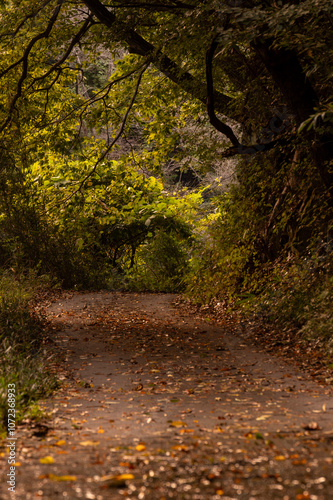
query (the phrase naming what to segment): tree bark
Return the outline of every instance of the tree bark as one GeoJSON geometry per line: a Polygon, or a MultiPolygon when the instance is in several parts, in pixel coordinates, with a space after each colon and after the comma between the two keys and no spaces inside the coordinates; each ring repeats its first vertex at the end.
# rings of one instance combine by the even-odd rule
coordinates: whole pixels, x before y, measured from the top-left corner
{"type": "MultiPolygon", "coordinates": [[[[297,55],[292,49],[276,49],[272,47],[272,41],[267,40],[263,41],[258,40],[253,45],[254,49],[263,62],[268,72],[269,72],[284,98],[287,106],[294,117],[297,127],[315,113],[315,109],[319,104],[319,99],[309,80],[306,76],[302,68],[297,55]]],[[[331,133],[317,134],[315,130],[312,130],[307,133],[306,137],[309,142],[310,149],[314,164],[318,171],[323,183],[330,193],[330,197],[333,204],[333,173],[329,172],[328,164],[333,158],[333,137],[331,133]]]]}

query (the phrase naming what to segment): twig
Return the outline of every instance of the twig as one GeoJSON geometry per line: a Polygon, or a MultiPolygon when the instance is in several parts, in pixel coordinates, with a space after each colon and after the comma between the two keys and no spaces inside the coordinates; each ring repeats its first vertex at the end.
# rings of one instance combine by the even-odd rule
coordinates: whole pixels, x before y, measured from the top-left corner
{"type": "Polygon", "coordinates": [[[135,102],[139,89],[143,74],[149,66],[149,63],[146,63],[144,67],[141,70],[139,74],[134,93],[124,116],[122,122],[118,131],[115,137],[109,146],[105,150],[95,163],[94,167],[91,170],[83,179],[80,183],[78,188],[74,191],[66,198],[62,202],[66,202],[70,199],[81,190],[84,184],[93,174],[96,170],[98,166],[104,159],[119,139],[123,133],[129,114],[135,102]]]}

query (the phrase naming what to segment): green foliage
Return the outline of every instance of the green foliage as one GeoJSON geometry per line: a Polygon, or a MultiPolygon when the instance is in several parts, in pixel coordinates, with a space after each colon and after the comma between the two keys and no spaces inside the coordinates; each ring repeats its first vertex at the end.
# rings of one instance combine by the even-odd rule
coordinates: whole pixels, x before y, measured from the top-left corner
{"type": "Polygon", "coordinates": [[[299,338],[308,339],[312,341],[316,340],[318,345],[322,347],[326,357],[329,358],[333,356],[333,314],[332,301],[333,293],[332,268],[333,264],[332,255],[332,242],[330,237],[323,238],[314,248],[310,248],[307,256],[300,259],[295,258],[276,266],[265,278],[265,288],[247,307],[259,317],[281,328],[292,327],[297,333],[299,338]]]}
{"type": "Polygon", "coordinates": [[[29,302],[39,288],[45,286],[45,280],[38,279],[31,273],[26,278],[22,275],[16,276],[11,272],[1,274],[0,280],[0,351],[1,363],[0,386],[0,431],[5,426],[8,406],[7,395],[8,384],[15,384],[16,392],[16,420],[18,424],[26,416],[32,416],[31,410],[35,408],[35,403],[39,399],[48,395],[57,387],[57,379],[47,370],[47,360],[43,348],[43,332],[41,320],[33,314],[29,308],[29,302]]]}
{"type": "Polygon", "coordinates": [[[330,210],[326,193],[320,190],[320,184],[315,172],[310,170],[307,160],[301,161],[290,170],[287,150],[276,167],[276,154],[264,162],[259,158],[244,162],[238,166],[239,185],[234,185],[230,192],[215,200],[216,214],[200,221],[202,225],[199,242],[192,253],[191,266],[187,278],[187,292],[195,301],[204,304],[228,298],[234,307],[250,314],[255,313],[259,318],[282,327],[288,325],[305,338],[316,337],[326,343],[331,353],[332,325],[332,250],[330,240],[330,210]]]}
{"type": "Polygon", "coordinates": [[[140,247],[136,260],[135,266],[132,273],[128,277],[127,287],[132,290],[144,290],[158,292],[179,292],[184,290],[184,281],[189,265],[189,253],[191,241],[191,236],[188,228],[185,225],[180,232],[175,226],[171,231],[160,230],[145,244],[140,247]]]}
{"type": "Polygon", "coordinates": [[[21,175],[13,182],[12,175],[7,173],[2,180],[0,187],[0,211],[1,215],[0,224],[0,244],[2,251],[0,264],[4,267],[11,267],[20,273],[29,268],[37,270],[41,274],[48,274],[54,282],[67,287],[83,284],[90,286],[90,277],[93,273],[87,271],[87,264],[80,258],[74,243],[71,239],[72,234],[62,229],[48,217],[43,206],[31,191],[21,175]]]}
{"type": "Polygon", "coordinates": [[[312,256],[319,234],[328,234],[332,201],[332,167],[330,155],[332,136],[332,6],[329,0],[308,0],[296,3],[255,1],[251,4],[214,1],[182,3],[135,2],[113,9],[103,1],[51,2],[16,0],[1,3],[0,47],[2,54],[0,70],[0,268],[26,271],[30,268],[65,287],[100,287],[179,291],[185,286],[193,298],[204,303],[226,295],[237,299],[239,306],[267,300],[268,318],[280,316],[308,332],[315,326],[311,318],[322,318],[322,331],[330,331],[326,314],[331,268],[325,270],[326,281],[312,282],[303,260],[311,247],[312,256]],[[211,127],[205,110],[206,96],[205,54],[214,37],[219,46],[214,58],[215,108],[243,143],[266,143],[279,134],[279,145],[262,149],[255,155],[237,157],[231,167],[220,158],[228,139],[211,127]],[[216,199],[206,193],[173,192],[179,172],[192,172],[196,184],[210,172],[216,199]],[[225,173],[238,177],[227,194],[215,189],[225,173]],[[312,297],[299,283],[311,283],[312,297]]]}

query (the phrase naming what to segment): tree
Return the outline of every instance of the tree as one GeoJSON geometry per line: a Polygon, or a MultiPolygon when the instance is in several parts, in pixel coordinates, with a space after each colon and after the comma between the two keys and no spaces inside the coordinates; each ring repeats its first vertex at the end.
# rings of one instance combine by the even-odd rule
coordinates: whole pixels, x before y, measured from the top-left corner
{"type": "MultiPolygon", "coordinates": [[[[70,75],[83,70],[74,58],[78,46],[92,58],[102,48],[115,52],[121,46],[139,58],[134,58],[133,72],[152,64],[169,79],[194,98],[205,104],[208,96],[208,113],[212,124],[233,143],[233,147],[226,152],[230,155],[264,151],[294,138],[293,131],[282,139],[273,130],[286,130],[283,123],[271,128],[270,137],[251,147],[245,140],[250,130],[257,129],[274,116],[273,108],[286,107],[295,127],[299,127],[317,113],[316,127],[310,127],[305,136],[314,162],[326,188],[332,190],[332,173],[328,164],[332,157],[332,151],[330,74],[324,66],[329,56],[322,51],[325,45],[331,50],[332,44],[329,28],[332,22],[330,1],[322,0],[319,5],[312,0],[287,3],[252,1],[236,2],[230,1],[184,2],[171,0],[162,3],[142,0],[105,2],[94,0],[71,2],[51,1],[34,3],[15,1],[2,7],[2,44],[9,54],[10,60],[3,59],[1,66],[1,77],[11,83],[10,99],[3,106],[2,132],[13,124],[31,96],[41,97],[45,106],[50,103],[52,93],[58,87],[68,87],[70,75]],[[240,139],[225,120],[241,124],[243,140],[240,139]],[[213,89],[212,68],[216,64],[217,90],[213,89]],[[224,114],[224,121],[217,116],[216,112],[224,114]],[[18,48],[12,50],[12,40],[18,48]],[[320,56],[319,66],[315,61],[320,56]]],[[[80,105],[85,112],[101,94],[80,105]]],[[[45,116],[40,110],[40,126],[45,116]]]]}
{"type": "MultiPolygon", "coordinates": [[[[122,148],[131,154],[120,158],[123,167],[135,165],[148,176],[167,162],[207,168],[215,157],[238,156],[238,180],[245,191],[265,200],[261,207],[255,202],[260,219],[257,230],[263,243],[265,257],[278,253],[279,245],[271,253],[272,240],[276,240],[275,220],[283,211],[286,198],[293,197],[293,210],[301,216],[288,225],[295,233],[306,208],[324,191],[331,194],[328,200],[332,205],[332,77],[329,66],[332,43],[330,26],[332,22],[330,1],[326,0],[283,3],[255,1],[175,1],[157,2],[152,0],[114,1],[110,3],[98,0],[75,1],[60,0],[38,1],[15,0],[10,3],[2,2],[0,41],[4,56],[0,65],[2,84],[0,115],[1,146],[12,166],[29,171],[36,162],[47,171],[55,156],[62,170],[49,175],[65,179],[64,201],[76,200],[83,192],[88,196],[88,183],[100,169],[102,177],[106,162],[120,157],[115,149],[123,137],[122,148]],[[191,161],[184,160],[184,130],[209,120],[212,131],[220,133],[220,144],[209,138],[199,150],[191,149],[191,161]],[[295,194],[291,186],[303,186],[305,178],[309,188],[295,194]],[[73,162],[81,167],[80,177],[69,168],[73,162]],[[271,182],[264,181],[268,174],[271,182]],[[260,176],[255,169],[262,169],[260,176]]],[[[192,127],[191,143],[200,142],[192,127]]],[[[284,234],[280,239],[281,245],[287,240],[284,234]]],[[[330,216],[325,215],[326,226],[330,216]]]]}

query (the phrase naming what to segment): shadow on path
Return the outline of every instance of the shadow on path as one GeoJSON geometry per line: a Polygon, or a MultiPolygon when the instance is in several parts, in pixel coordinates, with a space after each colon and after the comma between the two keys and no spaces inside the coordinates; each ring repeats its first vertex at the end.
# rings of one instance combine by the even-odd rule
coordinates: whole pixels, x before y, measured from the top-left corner
{"type": "MultiPolygon", "coordinates": [[[[17,468],[16,499],[42,499],[75,498],[106,499],[238,499],[328,500],[333,489],[333,405],[331,388],[317,384],[306,374],[260,350],[244,338],[235,336],[230,329],[209,324],[172,307],[173,295],[162,294],[98,293],[76,294],[50,305],[47,312],[54,334],[55,350],[62,360],[55,368],[63,380],[63,388],[43,405],[52,415],[43,435],[37,436],[26,426],[19,433],[18,447],[20,464],[17,468]]],[[[1,484],[0,498],[9,499],[4,472],[1,484]]]]}

